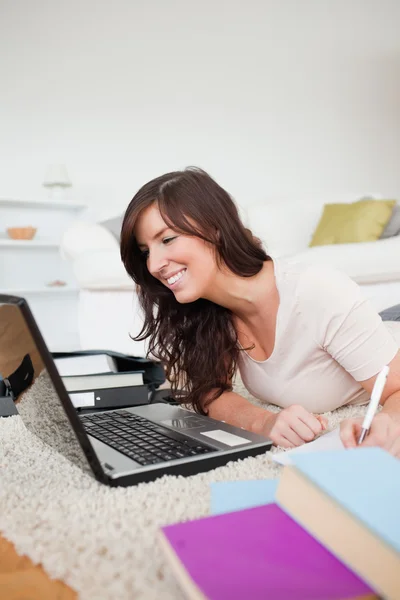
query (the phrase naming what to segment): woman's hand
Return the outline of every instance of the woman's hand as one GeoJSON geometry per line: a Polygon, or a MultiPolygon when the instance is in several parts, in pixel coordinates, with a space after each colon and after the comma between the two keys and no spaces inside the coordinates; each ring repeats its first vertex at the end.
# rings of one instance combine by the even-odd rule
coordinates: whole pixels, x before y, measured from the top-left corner
{"type": "Polygon", "coordinates": [[[275,414],[268,414],[263,420],[261,427],[257,432],[270,438],[274,444],[286,448],[292,448],[301,445],[306,442],[310,442],[326,428],[327,422],[325,418],[320,416],[316,416],[310,413],[303,407],[299,405],[293,405],[275,414]]]}
{"type": "MultiPolygon", "coordinates": [[[[378,446],[386,450],[395,456],[400,458],[400,422],[399,417],[393,417],[389,414],[382,411],[374,416],[370,429],[360,447],[365,447],[378,446]]],[[[358,441],[362,428],[363,418],[353,418],[344,420],[341,424],[340,429],[340,436],[343,443],[346,448],[352,448],[358,446],[358,441]]]]}

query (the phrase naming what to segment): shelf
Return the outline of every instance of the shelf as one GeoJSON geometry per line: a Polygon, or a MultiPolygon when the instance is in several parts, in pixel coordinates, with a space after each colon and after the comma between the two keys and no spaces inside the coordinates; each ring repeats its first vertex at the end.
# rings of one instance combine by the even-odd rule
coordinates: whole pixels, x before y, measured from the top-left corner
{"type": "Polygon", "coordinates": [[[0,207],[13,208],[13,207],[17,208],[46,209],[79,211],[87,208],[87,206],[83,204],[73,202],[65,201],[48,200],[44,199],[36,200],[22,200],[14,199],[0,198],[0,207]]]}
{"type": "Polygon", "coordinates": [[[77,293],[78,291],[77,287],[70,286],[50,287],[45,286],[40,288],[18,288],[0,289],[0,294],[24,297],[28,295],[41,295],[56,294],[60,295],[77,293]]]}
{"type": "Polygon", "coordinates": [[[16,240],[12,239],[8,238],[0,238],[0,246],[17,248],[32,247],[38,248],[43,247],[59,247],[60,244],[59,241],[46,239],[40,240],[41,239],[25,240],[16,240]]]}

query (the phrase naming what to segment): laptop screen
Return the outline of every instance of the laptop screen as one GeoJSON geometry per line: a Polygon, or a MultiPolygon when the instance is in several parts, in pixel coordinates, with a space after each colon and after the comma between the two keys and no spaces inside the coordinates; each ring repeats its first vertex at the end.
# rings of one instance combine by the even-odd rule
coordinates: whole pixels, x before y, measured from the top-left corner
{"type": "MultiPolygon", "coordinates": [[[[88,461],[78,441],[66,412],[67,409],[76,428],[82,436],[81,425],[62,383],[50,354],[37,327],[33,317],[25,301],[19,298],[5,303],[0,296],[0,378],[5,382],[6,394],[14,398],[18,410],[26,427],[39,438],[85,470],[89,469],[88,461]],[[60,397],[64,398],[65,411],[60,397]]],[[[90,444],[85,435],[83,443],[90,444]]]]}

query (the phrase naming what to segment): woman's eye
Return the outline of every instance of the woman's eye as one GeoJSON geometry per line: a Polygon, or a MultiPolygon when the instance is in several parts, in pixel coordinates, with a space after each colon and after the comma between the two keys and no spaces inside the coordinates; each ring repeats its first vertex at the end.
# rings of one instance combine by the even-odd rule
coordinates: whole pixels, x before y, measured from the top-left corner
{"type": "MultiPolygon", "coordinates": [[[[170,236],[172,237],[164,238],[162,241],[163,244],[167,244],[177,238],[179,236],[170,236]]],[[[149,257],[149,250],[144,250],[142,251],[141,252],[141,257],[145,260],[147,260],[149,257]]]]}

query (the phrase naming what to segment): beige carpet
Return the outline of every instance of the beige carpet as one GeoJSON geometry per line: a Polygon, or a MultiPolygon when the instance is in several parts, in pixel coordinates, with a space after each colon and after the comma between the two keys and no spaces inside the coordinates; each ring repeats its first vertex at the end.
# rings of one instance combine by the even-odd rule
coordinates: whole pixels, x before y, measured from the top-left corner
{"type": "MultiPolygon", "coordinates": [[[[230,463],[211,472],[187,478],[177,477],[164,477],[154,482],[127,488],[111,489],[97,482],[88,474],[42,442],[24,427],[20,416],[0,419],[0,531],[14,543],[19,554],[26,554],[36,563],[41,563],[50,576],[62,580],[78,592],[81,598],[89,600],[114,600],[149,599],[178,600],[182,596],[156,542],[155,533],[160,526],[209,514],[210,494],[210,481],[270,478],[279,476],[281,467],[271,461],[271,453],[230,463]]],[[[41,405],[43,415],[56,409],[55,399],[39,378],[20,405],[20,411],[26,419],[33,419],[36,411],[31,408],[37,403],[41,405]]],[[[327,415],[331,429],[344,417],[363,414],[364,407],[352,407],[327,415]]],[[[236,387],[238,392],[251,399],[238,380],[236,387]]],[[[49,426],[45,418],[36,424],[42,430],[49,426]]]]}

